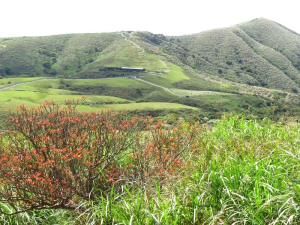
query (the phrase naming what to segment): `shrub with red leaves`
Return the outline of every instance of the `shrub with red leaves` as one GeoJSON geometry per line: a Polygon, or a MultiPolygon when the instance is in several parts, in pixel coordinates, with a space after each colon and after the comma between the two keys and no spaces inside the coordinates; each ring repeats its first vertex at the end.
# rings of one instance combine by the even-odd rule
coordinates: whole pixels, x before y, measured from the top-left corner
{"type": "MultiPolygon", "coordinates": [[[[46,102],[38,107],[29,109],[22,105],[18,107],[18,111],[9,117],[10,130],[1,135],[0,158],[0,180],[1,184],[0,201],[10,204],[17,212],[45,208],[56,208],[75,209],[77,205],[76,198],[81,197],[90,199],[93,194],[93,183],[105,172],[109,172],[110,167],[120,158],[125,150],[132,146],[143,127],[149,122],[147,118],[136,117],[129,120],[123,119],[122,115],[108,111],[104,111],[88,113],[80,113],[76,111],[75,106],[70,101],[67,107],[63,108],[53,102],[46,102]]],[[[102,182],[108,182],[112,179],[108,177],[102,182]]]]}
{"type": "MultiPolygon", "coordinates": [[[[79,102],[68,101],[65,108],[52,101],[48,101],[35,108],[28,108],[23,105],[19,106],[17,112],[11,114],[8,120],[9,129],[0,135],[0,201],[9,205],[15,210],[9,214],[14,214],[30,210],[50,208],[77,209],[80,199],[93,199],[95,195],[108,193],[113,185],[122,185],[129,181],[145,185],[150,179],[155,179],[162,184],[168,174],[176,172],[183,164],[181,158],[182,154],[190,145],[193,140],[196,127],[183,128],[182,126],[166,128],[161,120],[154,124],[150,118],[136,117],[127,120],[125,114],[108,111],[93,112],[89,113],[76,111],[76,106],[79,102]],[[126,157],[128,163],[124,163],[126,157]],[[123,166],[119,163],[123,160],[123,166]]],[[[7,214],[8,212],[0,210],[1,213],[7,214]]]]}

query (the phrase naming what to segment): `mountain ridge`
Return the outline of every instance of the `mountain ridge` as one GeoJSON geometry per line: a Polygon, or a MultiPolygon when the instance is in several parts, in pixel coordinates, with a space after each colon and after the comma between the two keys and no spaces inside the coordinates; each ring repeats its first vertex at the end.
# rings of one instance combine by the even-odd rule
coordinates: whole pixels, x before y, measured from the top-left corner
{"type": "Polygon", "coordinates": [[[30,76],[59,76],[69,78],[94,78],[126,75],[125,71],[112,70],[106,68],[116,68],[124,66],[131,67],[141,67],[146,69],[147,73],[164,72],[164,67],[159,60],[167,61],[181,66],[185,65],[200,73],[209,75],[213,79],[221,78],[236,83],[281,90],[297,94],[300,90],[300,36],[282,25],[264,18],[257,18],[252,20],[229,27],[206,31],[190,35],[176,36],[167,36],[145,32],[126,31],[122,32],[87,34],[68,34],[34,37],[0,38],[0,75],[4,77],[25,75],[30,76]]]}

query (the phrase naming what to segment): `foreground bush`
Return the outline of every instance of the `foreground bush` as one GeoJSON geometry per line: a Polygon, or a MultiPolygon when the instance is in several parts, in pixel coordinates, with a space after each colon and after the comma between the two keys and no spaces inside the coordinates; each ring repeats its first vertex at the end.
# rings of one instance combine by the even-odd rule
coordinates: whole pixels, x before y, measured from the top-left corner
{"type": "Polygon", "coordinates": [[[155,180],[162,186],[168,176],[183,165],[181,158],[184,152],[188,148],[194,137],[195,127],[188,127],[178,126],[164,129],[164,123],[159,120],[156,124],[149,118],[135,117],[127,120],[124,114],[114,113],[110,111],[106,111],[87,113],[80,113],[76,111],[76,105],[69,101],[64,108],[52,102],[46,102],[36,108],[27,108],[22,104],[16,113],[12,113],[8,120],[9,130],[1,135],[0,158],[0,180],[1,184],[0,201],[9,205],[8,210],[1,210],[5,214],[13,214],[35,209],[77,209],[83,199],[92,200],[97,197],[107,195],[113,186],[117,190],[127,183],[135,183],[142,186],[148,185],[150,181],[155,180]]]}

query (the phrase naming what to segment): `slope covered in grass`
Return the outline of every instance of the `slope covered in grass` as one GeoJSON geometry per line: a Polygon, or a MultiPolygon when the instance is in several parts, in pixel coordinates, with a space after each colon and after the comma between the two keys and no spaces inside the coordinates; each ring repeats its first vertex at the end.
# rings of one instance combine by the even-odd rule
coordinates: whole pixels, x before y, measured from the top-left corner
{"type": "Polygon", "coordinates": [[[299,47],[300,38],[299,34],[296,33],[281,25],[277,23],[263,18],[259,18],[246,23],[239,24],[238,27],[240,28],[252,38],[262,44],[280,53],[288,59],[292,63],[295,68],[300,69],[300,45],[299,47]]]}
{"type": "Polygon", "coordinates": [[[22,74],[35,75],[33,76],[44,74],[52,75],[66,73],[74,73],[78,69],[96,59],[100,53],[116,40],[121,38],[120,35],[113,33],[106,33],[104,34],[80,34],[62,35],[43,37],[3,38],[5,39],[0,39],[0,49],[1,61],[0,63],[1,73],[5,75],[18,75],[22,74]]]}
{"type": "Polygon", "coordinates": [[[138,35],[143,41],[148,42],[149,48],[151,48],[149,44],[156,46],[166,54],[176,57],[183,63],[202,72],[229,80],[235,82],[284,90],[295,92],[299,92],[300,74],[298,64],[300,52],[299,50],[300,42],[299,35],[296,34],[276,23],[262,18],[227,28],[218,29],[202,32],[197,34],[174,37],[167,37],[160,35],[154,35],[150,33],[142,33],[138,35]]]}
{"type": "Polygon", "coordinates": [[[276,67],[271,64],[266,60],[255,52],[244,40],[239,37],[230,29],[226,29],[222,30],[217,30],[200,34],[200,35],[192,38],[188,37],[187,40],[183,39],[182,42],[187,42],[198,54],[204,52],[205,57],[207,57],[207,65],[202,68],[201,62],[200,63],[195,62],[195,66],[206,70],[206,72],[215,72],[215,74],[230,80],[256,85],[267,86],[279,89],[284,89],[288,90],[292,88],[297,88],[297,84],[276,67]]]}
{"type": "Polygon", "coordinates": [[[166,68],[160,62],[161,57],[147,53],[140,54],[140,49],[128,40],[120,33],[114,33],[88,34],[80,34],[60,35],[44,37],[5,38],[0,40],[0,75],[4,76],[17,75],[28,75],[33,76],[48,75],[52,76],[59,75],[83,77],[90,77],[101,76],[103,72],[102,69],[106,67],[142,67],[149,71],[162,71],[166,68]]]}
{"type": "MultiPolygon", "coordinates": [[[[253,20],[230,27],[202,32],[197,34],[174,37],[167,37],[146,32],[123,32],[92,34],[80,34],[60,35],[44,37],[0,38],[0,75],[5,76],[19,75],[42,76],[54,76],[58,75],[73,78],[92,78],[137,75],[141,74],[132,71],[129,73],[117,68],[124,67],[138,67],[146,69],[146,72],[163,72],[169,74],[168,78],[164,76],[159,78],[162,83],[167,83],[172,86],[175,80],[182,80],[181,72],[186,72],[188,66],[190,70],[195,69],[194,73],[208,74],[213,79],[219,77],[233,82],[278,89],[296,93],[300,91],[300,36],[294,32],[277,23],[263,18],[253,20]],[[170,81],[169,77],[173,77],[170,81]]],[[[146,79],[157,79],[150,77],[146,79]]]]}

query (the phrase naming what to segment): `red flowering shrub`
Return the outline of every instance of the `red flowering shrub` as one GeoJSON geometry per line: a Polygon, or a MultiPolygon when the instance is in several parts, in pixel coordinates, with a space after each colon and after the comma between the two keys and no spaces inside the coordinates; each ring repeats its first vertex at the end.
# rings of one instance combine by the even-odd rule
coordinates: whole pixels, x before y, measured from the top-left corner
{"type": "MultiPolygon", "coordinates": [[[[23,105],[19,106],[17,113],[13,113],[9,118],[10,130],[1,135],[0,158],[0,180],[1,184],[0,201],[8,203],[13,207],[24,210],[48,208],[62,208],[73,209],[77,207],[76,197],[90,198],[93,193],[93,183],[105,172],[110,175],[109,169],[135,141],[138,134],[149,120],[137,117],[130,120],[124,120],[120,114],[109,111],[86,113],[78,113],[70,102],[66,108],[62,108],[53,102],[46,102],[37,108],[28,109],[23,105]]],[[[111,178],[107,177],[103,182],[109,182],[111,178]]]]}
{"type": "Polygon", "coordinates": [[[191,143],[194,137],[195,127],[184,128],[181,126],[173,128],[165,128],[162,121],[152,125],[153,121],[149,118],[135,117],[131,119],[124,119],[125,115],[108,111],[104,111],[88,113],[80,113],[75,109],[76,105],[69,101],[66,108],[52,102],[46,102],[38,107],[28,109],[23,105],[19,106],[16,113],[11,113],[8,123],[10,129],[0,135],[0,201],[10,205],[14,210],[12,214],[35,209],[53,208],[76,209],[79,204],[78,199],[93,199],[96,194],[104,194],[110,190],[113,185],[121,185],[129,181],[136,181],[140,184],[146,184],[150,179],[155,179],[162,184],[167,175],[174,172],[182,166],[181,156],[191,143]]]}
{"type": "Polygon", "coordinates": [[[133,163],[128,165],[128,171],[131,171],[131,176],[133,176],[135,181],[139,181],[139,183],[145,185],[152,181],[157,182],[161,188],[166,179],[180,171],[180,169],[188,163],[186,160],[186,149],[191,153],[195,146],[194,140],[196,136],[197,128],[198,123],[192,126],[187,124],[186,128],[182,125],[167,127],[165,121],[157,121],[149,130],[146,136],[137,143],[131,156],[133,163]]]}

